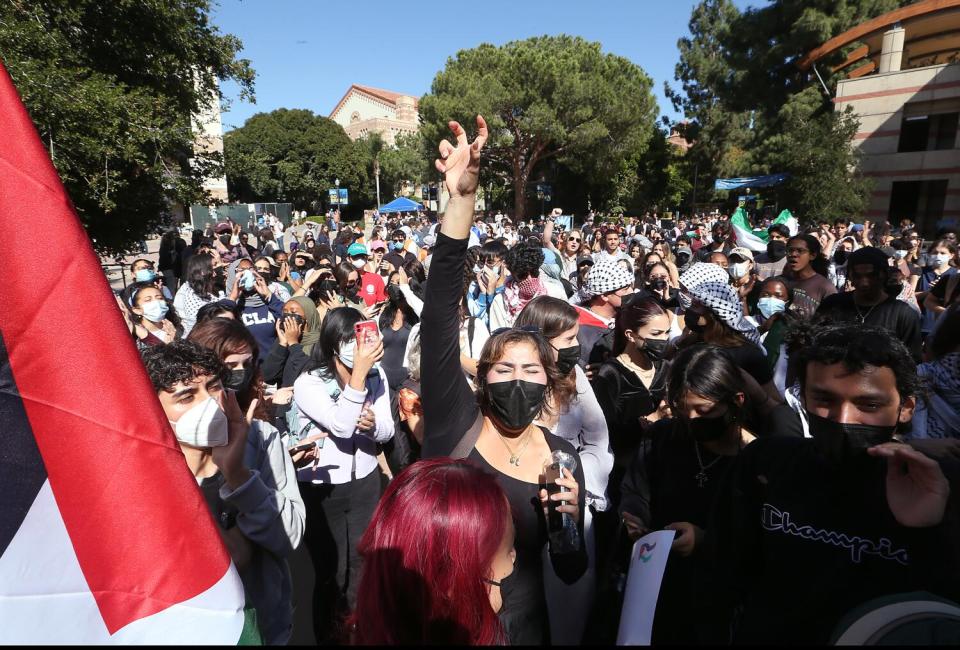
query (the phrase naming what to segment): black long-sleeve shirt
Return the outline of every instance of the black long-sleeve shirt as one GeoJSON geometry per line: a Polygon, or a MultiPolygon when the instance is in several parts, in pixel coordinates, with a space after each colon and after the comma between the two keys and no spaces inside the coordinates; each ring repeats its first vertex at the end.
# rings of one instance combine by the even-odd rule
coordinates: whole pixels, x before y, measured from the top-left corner
{"type": "MultiPolygon", "coordinates": [[[[422,353],[421,358],[421,376],[424,423],[423,458],[449,456],[480,415],[476,397],[468,384],[460,364],[459,334],[460,330],[459,307],[461,300],[463,268],[468,240],[455,240],[439,232],[433,254],[421,318],[422,353]]],[[[548,538],[546,523],[538,497],[540,486],[505,475],[489,465],[474,447],[466,457],[481,469],[494,475],[508,497],[516,529],[515,546],[517,552],[514,573],[503,581],[501,590],[504,602],[501,618],[513,645],[539,645],[549,640],[549,634],[541,555],[548,538]]],[[[583,536],[583,516],[586,492],[582,467],[577,451],[569,442],[544,430],[544,437],[551,450],[561,450],[577,458],[578,464],[574,476],[579,485],[580,529],[581,542],[579,551],[565,554],[550,552],[552,566],[558,577],[570,585],[586,572],[587,558],[583,536]]]]}
{"type": "Polygon", "coordinates": [[[810,439],[766,438],[747,445],[725,477],[706,537],[714,585],[725,585],[730,590],[714,596],[743,610],[734,628],[733,643],[784,643],[825,644],[843,615],[867,601],[889,594],[926,590],[955,600],[958,582],[955,522],[949,518],[932,528],[907,528],[896,521],[886,501],[886,460],[865,455],[836,470],[825,465],[810,439]]]}

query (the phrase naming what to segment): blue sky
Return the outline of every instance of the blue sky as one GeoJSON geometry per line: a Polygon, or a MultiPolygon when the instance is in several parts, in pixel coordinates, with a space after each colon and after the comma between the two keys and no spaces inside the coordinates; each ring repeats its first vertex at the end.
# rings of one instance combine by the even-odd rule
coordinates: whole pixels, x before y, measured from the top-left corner
{"type": "MultiPolygon", "coordinates": [[[[475,5],[479,12],[467,12],[469,5],[418,0],[370,0],[347,2],[323,0],[220,0],[213,19],[222,32],[238,35],[245,45],[241,56],[251,60],[256,71],[256,105],[238,100],[236,86],[227,82],[222,89],[232,104],[223,117],[225,131],[240,126],[251,115],[280,108],[305,108],[327,116],[352,83],[377,87],[419,96],[428,91],[434,76],[456,52],[486,42],[500,44],[537,35],[566,33],[601,42],[604,51],[624,56],[641,66],[652,78],[661,114],[679,118],[663,94],[664,80],[673,83],[673,71],[678,58],[676,40],[688,34],[687,23],[696,0],[552,0],[486,0],[475,5]]],[[[741,9],[764,2],[734,0],[741,9]]]]}

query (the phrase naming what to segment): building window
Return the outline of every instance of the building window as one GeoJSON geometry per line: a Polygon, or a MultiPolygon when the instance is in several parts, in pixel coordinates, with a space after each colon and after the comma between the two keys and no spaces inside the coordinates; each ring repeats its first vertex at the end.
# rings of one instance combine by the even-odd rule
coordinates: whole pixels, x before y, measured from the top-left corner
{"type": "Polygon", "coordinates": [[[898,148],[898,152],[909,152],[952,149],[956,146],[959,112],[928,115],[905,116],[902,123],[898,148]]]}
{"type": "Polygon", "coordinates": [[[927,238],[933,237],[943,216],[948,182],[946,179],[923,181],[909,181],[893,182],[892,187],[888,219],[892,223],[898,223],[901,219],[908,218],[914,221],[921,235],[927,238]]]}

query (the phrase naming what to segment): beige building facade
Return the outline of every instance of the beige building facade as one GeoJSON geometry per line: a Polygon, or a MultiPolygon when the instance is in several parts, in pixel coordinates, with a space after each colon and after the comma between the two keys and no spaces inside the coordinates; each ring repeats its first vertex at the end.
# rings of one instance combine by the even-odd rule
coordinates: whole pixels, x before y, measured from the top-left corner
{"type": "MultiPolygon", "coordinates": [[[[208,96],[208,100],[199,113],[192,116],[192,129],[194,133],[194,146],[195,150],[208,153],[213,152],[223,155],[223,132],[220,103],[219,97],[215,91],[208,96]]],[[[216,202],[228,202],[228,188],[225,172],[217,176],[208,176],[204,181],[203,186],[216,202]]]]}
{"type": "Polygon", "coordinates": [[[838,82],[834,101],[837,112],[852,108],[860,124],[853,143],[861,155],[860,170],[874,185],[865,217],[873,222],[890,221],[895,225],[905,218],[914,220],[924,237],[932,238],[940,227],[960,226],[960,40],[960,0],[923,0],[863,23],[829,41],[803,59],[800,66],[819,74],[817,67],[842,51],[849,51],[845,59],[831,69],[847,76],[838,82]]]}
{"type": "Polygon", "coordinates": [[[418,99],[412,96],[390,91],[355,84],[350,87],[329,116],[333,120],[342,126],[352,140],[360,139],[372,133],[379,133],[387,144],[394,145],[397,137],[403,134],[415,133],[419,126],[418,99]]]}

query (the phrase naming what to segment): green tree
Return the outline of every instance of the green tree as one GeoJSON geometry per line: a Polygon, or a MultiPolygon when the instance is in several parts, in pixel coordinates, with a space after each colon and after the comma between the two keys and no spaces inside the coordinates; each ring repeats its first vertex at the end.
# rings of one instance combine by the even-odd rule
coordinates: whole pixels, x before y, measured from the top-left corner
{"type": "Polygon", "coordinates": [[[652,82],[639,66],[622,57],[602,53],[600,44],[588,42],[580,38],[563,35],[536,37],[498,47],[488,44],[459,52],[434,79],[430,92],[421,99],[419,108],[428,157],[435,157],[435,144],[449,135],[447,121],[454,118],[470,130],[477,112],[484,115],[490,128],[490,138],[485,149],[485,171],[480,183],[484,187],[508,182],[513,188],[515,218],[525,217],[530,184],[540,165],[555,159],[574,171],[596,177],[617,175],[626,160],[643,153],[651,136],[657,109],[651,90],[652,82]]]}
{"type": "Polygon", "coordinates": [[[403,183],[410,182],[420,184],[435,177],[432,161],[427,159],[422,135],[417,133],[398,135],[395,147],[386,147],[380,155],[381,167],[381,190],[393,195],[384,199],[385,201],[400,193],[403,183]]]}
{"type": "Polygon", "coordinates": [[[244,125],[224,135],[224,151],[230,198],[243,202],[279,201],[293,203],[295,209],[321,210],[325,204],[327,189],[334,187],[335,178],[351,192],[349,213],[353,213],[372,203],[372,152],[369,141],[352,142],[338,123],[304,109],[278,109],[269,113],[259,113],[249,118],[244,125]]]}
{"type": "MultiPolygon", "coordinates": [[[[796,64],[810,50],[855,25],[910,2],[906,0],[778,0],[738,13],[728,0],[704,0],[692,11],[690,39],[680,39],[681,61],[675,72],[684,93],[673,92],[670,98],[693,121],[689,129],[695,142],[691,154],[710,183],[717,174],[736,175],[790,171],[794,179],[779,190],[781,204],[786,202],[803,217],[822,214],[856,216],[864,206],[869,185],[856,172],[856,158],[849,149],[857,124],[853,116],[837,114],[814,73],[802,71],[796,64]]],[[[830,70],[857,44],[853,44],[820,62],[818,70],[829,90],[840,76],[830,70]]]]}
{"type": "Polygon", "coordinates": [[[254,73],[247,60],[236,58],[242,46],[237,37],[222,34],[209,22],[210,0],[9,0],[0,4],[0,57],[11,75],[89,235],[101,252],[121,254],[166,220],[174,202],[185,205],[206,199],[202,186],[204,176],[222,171],[222,156],[214,151],[195,150],[191,118],[212,102],[221,101],[218,80],[231,79],[239,84],[242,98],[253,100],[254,73]]]}

